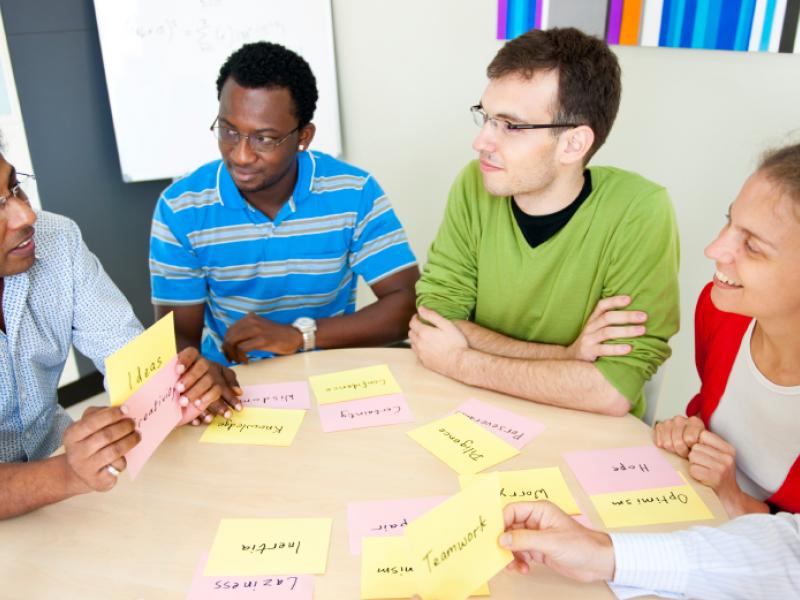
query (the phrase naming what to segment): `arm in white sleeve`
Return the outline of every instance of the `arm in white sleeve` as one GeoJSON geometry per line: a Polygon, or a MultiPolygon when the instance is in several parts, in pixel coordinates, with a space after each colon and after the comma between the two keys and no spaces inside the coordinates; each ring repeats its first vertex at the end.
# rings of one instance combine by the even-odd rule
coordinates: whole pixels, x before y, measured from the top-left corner
{"type": "Polygon", "coordinates": [[[697,599],[719,599],[800,598],[800,515],[781,513],[777,515],[751,514],[737,518],[717,528],[697,527],[671,533],[639,534],[610,533],[614,548],[616,567],[613,583],[622,585],[678,594],[697,599]]]}

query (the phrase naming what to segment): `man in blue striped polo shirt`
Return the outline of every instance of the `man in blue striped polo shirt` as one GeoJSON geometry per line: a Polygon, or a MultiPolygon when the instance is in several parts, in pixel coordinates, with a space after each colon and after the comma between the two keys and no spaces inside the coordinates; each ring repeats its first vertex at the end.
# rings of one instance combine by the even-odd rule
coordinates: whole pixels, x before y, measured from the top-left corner
{"type": "Polygon", "coordinates": [[[217,82],[219,113],[212,127],[223,158],[205,165],[168,187],[158,200],[152,224],[150,255],[152,300],[158,316],[174,311],[179,347],[202,343],[202,353],[216,363],[215,375],[228,405],[238,408],[240,390],[229,364],[316,348],[377,345],[404,339],[415,308],[414,285],[420,274],[403,229],[380,185],[367,173],[327,155],[308,150],[316,129],[311,121],[317,101],[316,82],[308,64],[297,54],[277,44],[262,42],[245,45],[229,57],[221,69],[217,82]],[[357,312],[355,308],[357,276],[362,276],[379,300],[357,312]]]}

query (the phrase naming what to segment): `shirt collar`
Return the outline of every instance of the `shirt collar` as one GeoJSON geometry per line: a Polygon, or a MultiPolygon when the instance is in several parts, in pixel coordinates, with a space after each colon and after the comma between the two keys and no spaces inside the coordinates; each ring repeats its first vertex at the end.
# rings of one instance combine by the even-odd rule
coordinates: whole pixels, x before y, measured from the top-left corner
{"type": "MultiPolygon", "coordinates": [[[[286,204],[280,210],[277,218],[282,218],[286,210],[290,214],[295,212],[298,205],[310,196],[316,168],[316,159],[310,151],[304,151],[297,154],[298,176],[293,192],[286,204]]],[[[221,159],[217,171],[217,192],[224,207],[236,210],[245,210],[249,205],[238,189],[224,163],[221,159]]]]}

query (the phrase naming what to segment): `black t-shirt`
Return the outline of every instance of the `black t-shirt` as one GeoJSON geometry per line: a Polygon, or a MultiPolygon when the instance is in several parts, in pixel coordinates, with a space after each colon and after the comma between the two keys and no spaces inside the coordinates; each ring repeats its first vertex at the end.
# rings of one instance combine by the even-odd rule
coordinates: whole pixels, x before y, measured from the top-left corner
{"type": "Polygon", "coordinates": [[[515,219],[530,247],[534,248],[550,239],[564,227],[590,194],[592,190],[590,170],[586,169],[584,173],[584,184],[576,199],[568,206],[554,213],[546,215],[529,215],[523,212],[512,198],[512,208],[515,219]]]}

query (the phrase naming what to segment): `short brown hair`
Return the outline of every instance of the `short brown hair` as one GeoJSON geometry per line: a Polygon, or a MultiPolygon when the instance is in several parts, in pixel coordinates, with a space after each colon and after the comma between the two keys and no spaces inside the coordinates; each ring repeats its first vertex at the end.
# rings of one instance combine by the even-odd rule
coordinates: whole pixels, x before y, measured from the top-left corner
{"type": "Polygon", "coordinates": [[[513,74],[530,79],[536,72],[557,70],[559,79],[557,105],[554,110],[556,122],[584,123],[593,129],[595,137],[593,145],[586,157],[586,163],[603,144],[609,134],[617,114],[621,95],[621,71],[616,57],[604,41],[573,28],[555,28],[546,30],[532,30],[506,43],[497,54],[487,68],[487,75],[491,80],[513,74]]]}
{"type": "Polygon", "coordinates": [[[757,170],[767,176],[784,193],[795,202],[795,215],[800,216],[800,143],[790,145],[767,151],[762,157],[757,170]]]}

